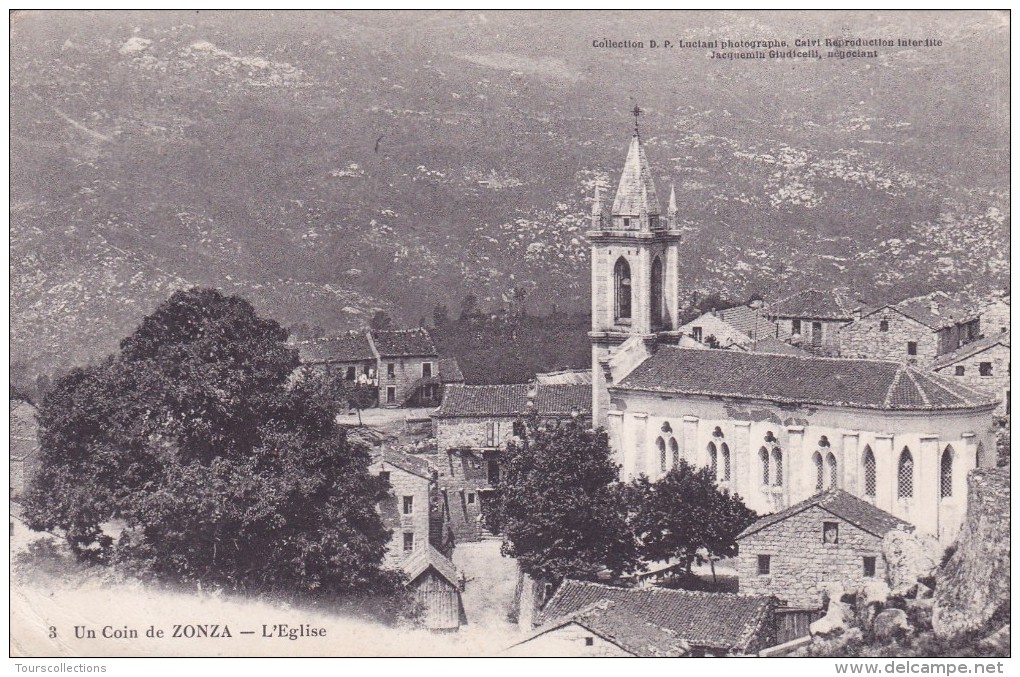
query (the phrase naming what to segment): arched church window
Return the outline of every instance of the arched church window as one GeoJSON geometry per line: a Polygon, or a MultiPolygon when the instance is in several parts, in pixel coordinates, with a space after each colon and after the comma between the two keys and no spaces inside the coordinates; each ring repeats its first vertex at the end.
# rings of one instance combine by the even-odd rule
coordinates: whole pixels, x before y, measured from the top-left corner
{"type": "Polygon", "coordinates": [[[815,492],[817,493],[822,491],[824,487],[824,481],[823,460],[821,454],[816,451],[813,455],[812,459],[815,467],[815,492]]]}
{"type": "Polygon", "coordinates": [[[630,266],[624,258],[620,257],[617,262],[614,269],[615,291],[615,315],[617,320],[630,320],[632,311],[632,302],[631,275],[630,266]]]}
{"type": "Polygon", "coordinates": [[[714,479],[718,479],[718,454],[716,445],[712,442],[708,442],[709,467],[711,475],[714,479]]]}
{"type": "Polygon", "coordinates": [[[653,326],[658,327],[662,325],[663,311],[663,266],[660,258],[657,255],[653,260],[651,268],[651,322],[653,326]]]}
{"type": "Polygon", "coordinates": [[[726,443],[722,443],[720,447],[722,458],[723,475],[722,480],[728,482],[731,478],[731,460],[730,451],[726,443]]]}
{"type": "Polygon", "coordinates": [[[940,470],[940,494],[941,498],[952,497],[953,473],[953,461],[954,451],[951,445],[947,445],[941,457],[940,470]]]}
{"type": "Polygon", "coordinates": [[[827,488],[834,488],[838,487],[838,470],[837,461],[833,453],[829,452],[826,456],[827,476],[827,488]]]}
{"type": "Polygon", "coordinates": [[[914,465],[911,453],[907,447],[904,447],[899,457],[898,472],[897,494],[899,498],[909,498],[913,497],[913,479],[914,465]]]}
{"type": "Polygon", "coordinates": [[[772,451],[772,458],[774,469],[773,476],[774,482],[774,486],[783,486],[783,460],[781,448],[775,446],[772,451]]]}
{"type": "Polygon", "coordinates": [[[656,445],[659,453],[660,469],[662,472],[666,472],[667,466],[666,445],[664,440],[662,437],[658,437],[656,441],[656,445]]]}
{"type": "Polygon", "coordinates": [[[678,443],[675,438],[670,438],[669,444],[672,456],[672,467],[677,468],[680,463],[680,452],[678,443]]]}
{"type": "Polygon", "coordinates": [[[865,496],[874,498],[876,496],[877,482],[876,462],[871,446],[865,445],[863,460],[864,484],[864,492],[865,496]]]}
{"type": "Polygon", "coordinates": [[[759,456],[761,471],[762,486],[768,486],[770,478],[769,453],[767,449],[764,446],[759,449],[759,456]]]}

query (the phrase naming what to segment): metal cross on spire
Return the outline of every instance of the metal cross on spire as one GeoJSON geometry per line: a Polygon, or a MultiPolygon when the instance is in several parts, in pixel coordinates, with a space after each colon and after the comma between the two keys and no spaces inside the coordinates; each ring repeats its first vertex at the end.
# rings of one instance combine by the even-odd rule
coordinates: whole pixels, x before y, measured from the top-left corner
{"type": "Polygon", "coordinates": [[[635,135],[639,135],[638,122],[638,118],[644,111],[638,107],[640,106],[635,105],[634,110],[633,108],[632,113],[635,117],[634,130],[635,135]]]}

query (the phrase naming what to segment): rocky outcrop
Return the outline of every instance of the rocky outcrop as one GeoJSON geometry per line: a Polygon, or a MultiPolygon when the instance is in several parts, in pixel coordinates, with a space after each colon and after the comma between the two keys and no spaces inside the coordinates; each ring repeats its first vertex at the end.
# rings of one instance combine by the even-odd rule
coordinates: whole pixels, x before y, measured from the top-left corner
{"type": "Polygon", "coordinates": [[[911,531],[896,529],[886,534],[882,541],[883,554],[887,564],[887,578],[892,594],[900,596],[911,594],[919,578],[932,576],[938,568],[943,549],[933,537],[911,531]]]}
{"type": "Polygon", "coordinates": [[[886,641],[896,638],[899,633],[911,631],[911,627],[908,621],[906,611],[897,608],[885,609],[877,615],[874,621],[873,632],[878,639],[886,641]]]}
{"type": "Polygon", "coordinates": [[[823,584],[823,590],[828,599],[828,605],[825,616],[810,624],[809,631],[812,636],[819,635],[825,635],[846,629],[849,612],[846,605],[841,600],[845,591],[841,584],[835,582],[823,584]]]}
{"type": "Polygon", "coordinates": [[[1010,496],[1009,467],[1001,468],[974,469],[968,477],[969,496],[966,519],[957,542],[956,552],[938,572],[932,623],[936,634],[944,637],[977,628],[991,619],[996,610],[1009,603],[1010,581],[1010,496]]]}

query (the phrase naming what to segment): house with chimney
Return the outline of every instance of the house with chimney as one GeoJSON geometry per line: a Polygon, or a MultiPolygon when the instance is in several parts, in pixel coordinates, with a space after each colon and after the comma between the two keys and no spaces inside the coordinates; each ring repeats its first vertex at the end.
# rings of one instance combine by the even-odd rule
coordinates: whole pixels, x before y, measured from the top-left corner
{"type": "Polygon", "coordinates": [[[440,358],[428,330],[424,328],[401,330],[349,332],[335,336],[304,341],[297,344],[302,365],[322,370],[329,374],[334,374],[355,386],[369,389],[373,396],[373,404],[383,407],[434,407],[441,403],[444,383],[463,383],[464,379],[455,358],[440,358]]]}
{"type": "Polygon", "coordinates": [[[981,335],[979,310],[974,304],[941,291],[926,295],[909,298],[894,304],[887,304],[867,310],[862,308],[856,317],[839,330],[839,353],[840,357],[891,360],[928,368],[940,356],[955,351],[965,344],[977,340],[981,335]]]}

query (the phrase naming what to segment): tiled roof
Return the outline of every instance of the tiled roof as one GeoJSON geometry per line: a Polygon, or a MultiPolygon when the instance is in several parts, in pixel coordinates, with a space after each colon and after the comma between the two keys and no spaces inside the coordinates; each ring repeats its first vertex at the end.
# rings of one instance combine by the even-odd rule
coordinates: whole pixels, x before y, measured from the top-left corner
{"type": "Polygon", "coordinates": [[[880,305],[863,314],[865,317],[886,308],[894,310],[909,318],[926,326],[934,331],[970,321],[979,317],[979,310],[977,305],[968,303],[960,297],[950,295],[944,292],[937,291],[930,294],[906,299],[894,304],[880,305]]]}
{"type": "Polygon", "coordinates": [[[9,455],[12,460],[23,460],[34,454],[39,450],[37,414],[36,408],[30,403],[20,400],[11,400],[10,401],[10,444],[9,455]]]}
{"type": "Polygon", "coordinates": [[[590,413],[592,404],[592,384],[552,384],[535,386],[534,399],[534,405],[539,415],[569,415],[574,412],[583,413],[590,413]]]}
{"type": "Polygon", "coordinates": [[[993,399],[943,377],[895,362],[808,357],[741,352],[732,350],[691,350],[662,345],[658,351],[637,367],[613,389],[647,391],[766,400],[783,403],[828,405],[888,410],[930,410],[961,409],[994,404],[993,399]]]}
{"type": "Polygon", "coordinates": [[[535,377],[535,382],[542,385],[551,384],[592,384],[592,373],[590,369],[565,369],[563,370],[545,373],[537,373],[535,377]]]}
{"type": "Polygon", "coordinates": [[[373,458],[374,462],[382,462],[401,469],[407,472],[426,479],[431,479],[433,476],[432,468],[426,459],[408,454],[401,451],[390,449],[385,449],[373,458]]]}
{"type": "Polygon", "coordinates": [[[898,528],[913,530],[912,525],[877,507],[840,489],[833,489],[821,493],[781,511],[761,518],[745,529],[736,539],[740,539],[758,532],[812,507],[818,507],[842,519],[881,539],[889,532],[898,528]]]}
{"type": "Polygon", "coordinates": [[[962,360],[973,356],[996,345],[1002,345],[1008,350],[1010,347],[1010,331],[991,335],[981,339],[968,343],[954,351],[950,353],[939,356],[931,367],[935,369],[940,369],[946,366],[954,364],[962,360]]]}
{"type": "Polygon", "coordinates": [[[549,622],[575,613],[603,601],[652,625],[673,633],[676,638],[690,645],[726,651],[745,652],[765,622],[775,599],[771,597],[665,589],[659,588],[621,588],[566,579],[543,610],[540,617],[543,622],[549,622]]]}
{"type": "Polygon", "coordinates": [[[656,191],[647,159],[639,136],[635,134],[632,138],[625,164],[612,209],[613,215],[627,215],[636,216],[640,214],[643,207],[648,215],[657,215],[661,214],[656,191]]]}
{"type": "Polygon", "coordinates": [[[770,336],[760,339],[756,343],[739,347],[746,352],[751,352],[808,357],[811,355],[805,351],[790,344],[770,336]]]}
{"type": "Polygon", "coordinates": [[[430,544],[426,544],[424,547],[416,549],[404,560],[402,567],[411,582],[427,571],[429,567],[433,568],[448,582],[452,585],[459,588],[456,566],[447,558],[430,544]]]}
{"type": "Polygon", "coordinates": [[[777,325],[767,318],[764,311],[757,311],[744,305],[716,311],[716,316],[744,335],[752,336],[757,332],[757,337],[776,336],[777,325]]]}
{"type": "Polygon", "coordinates": [[[304,341],[297,344],[302,363],[342,362],[351,362],[375,360],[375,356],[369,343],[367,336],[364,332],[349,332],[337,336],[304,341]]]}
{"type": "Polygon", "coordinates": [[[371,331],[371,339],[378,353],[382,357],[419,356],[433,356],[437,354],[436,349],[431,337],[425,327],[407,330],[379,331],[371,331]]]}
{"type": "Polygon", "coordinates": [[[521,416],[529,412],[529,400],[533,402],[535,410],[539,415],[569,415],[574,411],[585,413],[591,411],[592,393],[590,384],[568,384],[538,385],[520,384],[475,386],[471,385],[451,384],[445,389],[442,405],[431,415],[435,417],[482,416],[521,416]]]}
{"type": "Polygon", "coordinates": [[[833,290],[825,290],[809,289],[797,293],[777,302],[771,310],[771,314],[777,317],[846,320],[853,319],[852,309],[842,295],[833,290]]]}
{"type": "Polygon", "coordinates": [[[440,358],[438,362],[438,374],[439,378],[442,383],[463,383],[465,379],[460,369],[459,364],[456,358],[440,358]]]}
{"type": "Polygon", "coordinates": [[[678,657],[689,653],[689,647],[684,641],[677,638],[674,633],[657,626],[623,608],[617,603],[604,599],[567,616],[559,618],[537,629],[526,638],[515,645],[523,644],[557,629],[573,623],[581,626],[637,657],[678,657]]]}

